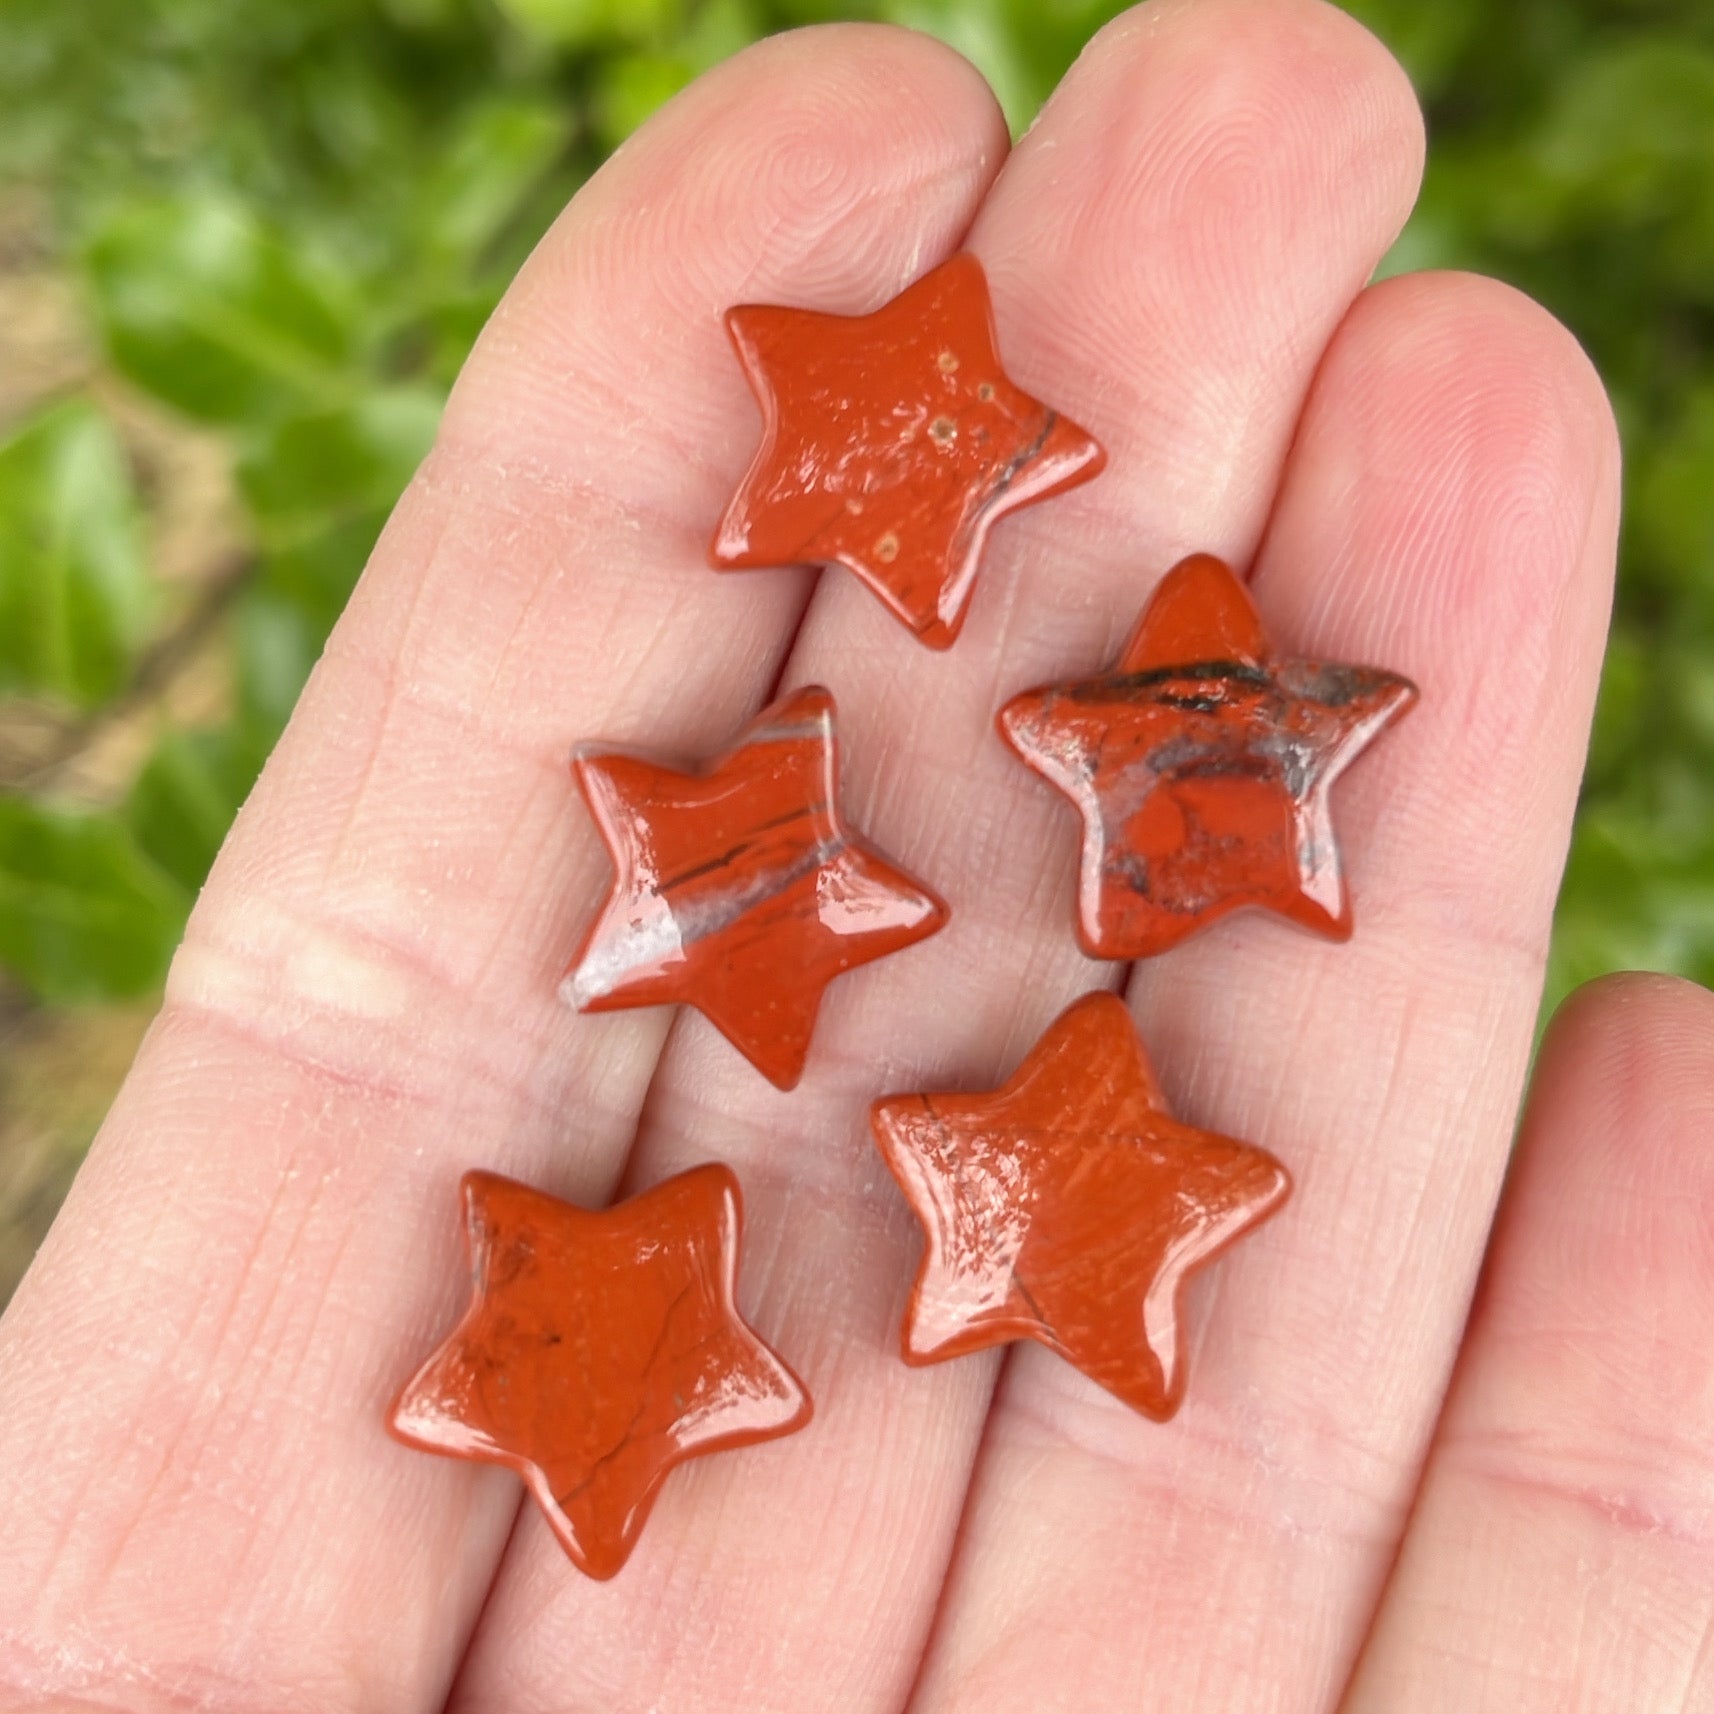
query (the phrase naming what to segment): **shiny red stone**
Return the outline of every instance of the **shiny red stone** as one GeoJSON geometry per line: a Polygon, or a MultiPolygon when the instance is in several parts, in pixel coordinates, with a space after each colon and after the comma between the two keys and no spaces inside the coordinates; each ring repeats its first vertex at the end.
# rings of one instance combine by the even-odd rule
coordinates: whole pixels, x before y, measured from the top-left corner
{"type": "Polygon", "coordinates": [[[963,623],[987,531],[1004,514],[1090,479],[1104,464],[1104,452],[1087,432],[1011,383],[1001,368],[984,272],[974,255],[960,252],[873,314],[853,317],[750,304],[727,311],[727,327],[764,414],[763,441],[711,544],[711,562],[720,569],[771,567],[797,562],[845,564],[930,648],[950,647],[963,623]]]}
{"type": "Polygon", "coordinates": [[[1328,792],[1339,775],[1384,727],[1408,709],[1418,693],[1407,679],[1379,669],[1278,658],[1271,652],[1248,591],[1227,565],[1200,554],[1178,564],[1157,590],[1116,668],[1101,677],[1032,690],[1009,701],[999,716],[1000,730],[1022,759],[1069,796],[1085,820],[1078,907],[1079,940],[1089,956],[1130,960],[1160,953],[1235,908],[1259,905],[1335,939],[1351,934],[1351,911],[1331,820],[1328,792]]]}
{"type": "Polygon", "coordinates": [[[576,777],[610,851],[617,871],[613,890],[567,976],[563,991],[579,1009],[593,1012],[682,1001],[701,1010],[766,1077],[785,1090],[801,1076],[823,989],[838,975],[926,938],[944,925],[949,911],[937,896],[882,857],[842,824],[836,806],[838,768],[833,697],[819,686],[792,693],[757,716],[728,750],[700,768],[684,772],[619,751],[582,747],[575,756],[576,777]]]}
{"type": "Polygon", "coordinates": [[[799,1380],[741,1319],[733,1301],[742,1216],[738,1183],[728,1167],[714,1163],[693,1169],[606,1211],[588,1212],[486,1171],[466,1174],[462,1190],[474,1292],[464,1319],[404,1389],[390,1415],[391,1432],[414,1448],[507,1467],[525,1480],[573,1563],[594,1578],[611,1578],[629,1558],[667,1473],[688,1458],[786,1435],[807,1423],[813,1406],[799,1380]]]}
{"type": "Polygon", "coordinates": [[[1130,1406],[1160,1421],[1173,1415],[1187,1384],[1180,1307],[1186,1278],[1283,1205],[1291,1187],[1284,1167],[1259,1148],[1184,1125],[1170,1115],[1124,1004],[1115,995],[1097,992],[1076,1002],[1050,1027],[1009,1081],[991,1095],[919,1094],[880,1100],[871,1111],[878,1148],[924,1227],[927,1242],[902,1334],[905,1360],[919,1366],[1027,1337],[1044,1344],[1130,1406]]]}

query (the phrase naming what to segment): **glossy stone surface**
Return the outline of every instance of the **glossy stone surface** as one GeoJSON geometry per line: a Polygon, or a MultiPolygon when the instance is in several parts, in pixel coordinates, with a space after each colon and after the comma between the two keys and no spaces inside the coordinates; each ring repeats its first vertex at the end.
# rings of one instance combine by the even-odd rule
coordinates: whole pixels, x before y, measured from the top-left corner
{"type": "Polygon", "coordinates": [[[838,764],[831,693],[814,685],[791,694],[758,715],[729,749],[701,768],[683,772],[626,752],[580,747],[575,774],[614,860],[615,885],[565,980],[563,992],[581,1010],[592,1011],[681,1002],[700,1009],[778,1088],[789,1089],[799,1081],[824,988],[846,971],[914,944],[940,929],[949,913],[940,898],[881,856],[843,825],[836,806],[838,764]]]}
{"type": "Polygon", "coordinates": [[[904,1359],[919,1366],[1027,1337],[1046,1345],[1134,1409],[1162,1421],[1177,1411],[1187,1383],[1180,1308],[1187,1277],[1280,1207],[1290,1191],[1286,1170],[1263,1150],[1179,1123],[1169,1114],[1127,1010],[1116,995],[1097,992],[1077,1001],[1050,1027],[1009,1081],[992,1095],[921,1094],[882,1099],[872,1107],[872,1127],[881,1152],[924,1227],[927,1243],[903,1330],[904,1359]]]}
{"type": "Polygon", "coordinates": [[[1235,908],[1258,905],[1332,938],[1348,938],[1353,922],[1328,803],[1332,784],[1372,739],[1416,700],[1409,680],[1379,669],[1278,658],[1271,651],[1249,593],[1227,565],[1201,554],[1183,561],[1162,581],[1116,667],[1104,676],[1032,690],[1009,701],[998,718],[1002,733],[1025,762],[1071,797],[1085,820],[1078,905],[1079,941],[1090,956],[1128,960],[1158,954],[1235,908]]]}
{"type": "Polygon", "coordinates": [[[667,1473],[688,1458],[786,1435],[808,1422],[813,1407],[799,1380],[740,1318],[733,1299],[742,1215],[738,1181],[725,1165],[697,1167],[604,1212],[585,1211],[504,1177],[473,1171],[461,1183],[474,1296],[462,1322],[407,1385],[391,1412],[391,1432],[414,1448],[507,1467],[525,1480],[573,1563],[598,1580],[614,1576],[630,1555],[667,1473]]]}
{"type": "Polygon", "coordinates": [[[728,310],[727,326],[765,417],[761,446],[715,535],[710,561],[723,570],[833,561],[849,567],[927,646],[950,647],[963,623],[987,531],[1004,514],[1090,479],[1104,464],[1102,449],[1087,432],[1011,383],[1000,366],[986,278],[975,256],[960,252],[871,315],[853,317],[750,304],[728,310]]]}

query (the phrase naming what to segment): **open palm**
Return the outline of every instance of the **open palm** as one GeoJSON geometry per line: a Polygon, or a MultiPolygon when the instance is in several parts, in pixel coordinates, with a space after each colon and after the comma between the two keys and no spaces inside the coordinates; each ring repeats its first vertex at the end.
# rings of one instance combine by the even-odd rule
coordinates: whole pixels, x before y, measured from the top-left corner
{"type": "Polygon", "coordinates": [[[1589,364],[1545,313],[1494,283],[1441,274],[1366,285],[1415,195],[1422,127],[1404,76],[1365,32],[1319,0],[1155,0],[1102,34],[1016,149],[973,69],[926,37],[845,26],[774,39],[709,74],[622,148],[547,237],[497,315],[196,912],[159,1020],[45,1250],[0,1327],[0,1709],[545,1712],[1357,1711],[1712,1708],[1710,1485],[1714,1007],[1694,990],[1634,980],[1586,996],[1551,1037],[1474,1317],[1469,1307],[1508,1162],[1604,633],[1618,501],[1612,420],[1589,364]],[[410,1453],[385,1435],[386,1405],[465,1298],[456,1180],[485,1166],[591,1205],[711,1157],[736,1167],[749,1201],[743,1307],[817,1399],[805,1433],[675,1473],[629,1566],[609,1585],[576,1575],[510,1475],[410,1453]],[[1163,1428],[1032,1346],[913,1371],[895,1352],[921,1234],[867,1137],[866,1105],[884,1091],[994,1085],[1073,996],[1128,977],[1128,999],[1178,1112],[1278,1155],[1298,1194],[1193,1293],[1190,1397],[1163,1428]],[[1132,972],[1085,962],[1071,936],[1074,817],[994,736],[1006,696],[1110,660],[1161,572],[1191,549],[1244,565],[1281,649],[1396,668],[1422,686],[1422,706],[1340,788],[1358,932],[1341,947],[1247,914],[1132,972]],[[756,443],[756,412],[719,317],[741,299],[866,312],[965,242],[987,266],[1007,368],[1107,446],[1103,477],[997,529],[962,640],[946,655],[922,649],[844,572],[710,573],[705,544],[756,443]],[[579,738],[707,754],[779,687],[815,681],[838,696],[850,819],[953,905],[944,933],[831,989],[802,1086],[780,1095],[693,1013],[575,1016],[555,988],[609,871],[565,764],[579,738]]]}

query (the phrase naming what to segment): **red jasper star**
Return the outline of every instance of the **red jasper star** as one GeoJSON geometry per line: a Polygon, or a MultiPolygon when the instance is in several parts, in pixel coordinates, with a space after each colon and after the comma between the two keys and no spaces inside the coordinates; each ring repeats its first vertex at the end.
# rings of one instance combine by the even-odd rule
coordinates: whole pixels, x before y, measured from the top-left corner
{"type": "Polygon", "coordinates": [[[1085,822],[1077,915],[1080,943],[1090,956],[1127,960],[1154,955],[1238,907],[1259,905],[1336,939],[1348,938],[1353,923],[1331,819],[1329,793],[1334,781],[1375,736],[1414,702],[1417,692],[1409,680],[1382,670],[1274,657],[1245,586],[1223,562],[1200,554],[1173,568],[1149,604],[1116,669],[1098,678],[1035,689],[1013,699],[1000,711],[1000,730],[1022,759],[1073,799],[1085,822]]]}
{"type": "Polygon", "coordinates": [[[1285,1168],[1261,1149],[1178,1123],[1169,1113],[1122,1000],[1101,992],[1086,996],[1060,1016],[1001,1090],[985,1095],[915,1095],[879,1100],[872,1109],[872,1127],[882,1154],[924,1227],[927,1242],[902,1336],[906,1361],[924,1365],[1025,1337],[1043,1343],[1134,1409],[1162,1421],[1177,1411],[1187,1380],[1180,1307],[1186,1278],[1281,1206],[1291,1188],[1285,1168]]]}
{"type": "Polygon", "coordinates": [[[763,441],[714,538],[710,561],[721,570],[836,561],[850,568],[925,644],[949,648],[962,625],[987,532],[1002,515],[1087,480],[1104,464],[1104,452],[1087,432],[1012,384],[1001,368],[985,275],[975,256],[960,252],[873,314],[855,317],[749,304],[727,311],[727,327],[764,414],[763,441]]]}
{"type": "Polygon", "coordinates": [[[924,939],[945,924],[946,904],[843,827],[836,808],[837,762],[833,697],[822,687],[805,687],[760,713],[731,748],[697,771],[683,772],[623,752],[584,748],[575,755],[576,777],[613,857],[614,888],[566,979],[563,991],[577,1008],[591,1012],[682,1001],[702,1011],[778,1088],[791,1089],[801,1076],[822,992],[835,976],[924,939]]]}
{"type": "Polygon", "coordinates": [[[571,1560],[593,1578],[611,1578],[629,1558],[667,1473],[688,1458],[786,1435],[808,1422],[813,1407],[799,1380],[741,1319],[733,1299],[742,1214],[737,1180],[725,1165],[694,1169],[603,1212],[587,1212],[493,1173],[471,1172],[461,1185],[475,1295],[461,1323],[406,1386],[389,1419],[393,1434],[415,1448],[508,1467],[525,1480],[571,1560]]]}

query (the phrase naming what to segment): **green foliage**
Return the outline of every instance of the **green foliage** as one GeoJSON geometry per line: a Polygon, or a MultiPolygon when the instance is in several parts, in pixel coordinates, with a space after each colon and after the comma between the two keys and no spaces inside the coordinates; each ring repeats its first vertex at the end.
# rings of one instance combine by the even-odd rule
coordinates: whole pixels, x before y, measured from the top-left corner
{"type": "Polygon", "coordinates": [[[477,99],[458,119],[445,148],[408,212],[414,234],[410,246],[424,258],[425,274],[449,280],[456,292],[461,271],[479,258],[503,235],[522,198],[564,152],[574,124],[563,106],[542,96],[524,95],[477,99]]]}
{"type": "Polygon", "coordinates": [[[0,688],[55,695],[84,708],[117,691],[143,630],[150,604],[150,584],[140,545],[134,493],[116,434],[101,414],[86,402],[76,400],[49,407],[0,445],[0,688]]]}
{"type": "Polygon", "coordinates": [[[682,26],[683,8],[674,0],[497,0],[501,12],[521,30],[547,43],[574,49],[592,43],[621,42],[648,42],[666,38],[682,26]]]}
{"type": "Polygon", "coordinates": [[[212,423],[242,425],[337,398],[354,355],[351,318],[283,240],[238,203],[216,192],[126,206],[100,228],[88,249],[86,271],[109,354],[120,372],[170,407],[212,423]]]}
{"type": "MultiPolygon", "coordinates": [[[[217,727],[160,726],[145,763],[108,815],[56,811],[53,777],[22,776],[0,789],[0,964],[50,1001],[147,991],[264,752],[280,730],[398,492],[429,444],[446,389],[504,283],[548,221],[605,152],[700,71],[767,30],[838,17],[882,18],[936,31],[980,63],[1020,127],[1118,0],[248,0],[9,0],[0,17],[0,185],[27,186],[54,215],[59,256],[79,282],[111,373],[99,379],[215,432],[228,447],[244,517],[245,563],[222,623],[230,643],[231,715],[217,727]]],[[[1554,988],[1615,965],[1657,965],[1714,980],[1714,111],[1714,15],[1698,0],[1348,0],[1405,60],[1428,104],[1435,147],[1422,207],[1388,266],[1459,265],[1501,274],[1546,300],[1586,341],[1612,386],[1628,443],[1629,513],[1618,615],[1555,951],[1554,988]]],[[[149,653],[204,616],[149,571],[142,506],[118,436],[100,405],[80,395],[52,401],[0,441],[0,692],[57,711],[71,737],[134,696],[149,653]]]]}
{"type": "Polygon", "coordinates": [[[65,1003],[140,995],[158,983],[184,925],[189,896],[143,856],[123,824],[114,816],[62,814],[14,798],[0,800],[0,960],[46,1000],[65,1003]]]}
{"type": "Polygon", "coordinates": [[[239,487],[252,512],[262,545],[282,550],[320,535],[328,524],[364,513],[385,512],[432,443],[443,400],[438,391],[425,386],[381,386],[340,406],[291,415],[269,425],[251,440],[238,466],[239,487]]]}
{"type": "Polygon", "coordinates": [[[164,732],[143,767],[122,809],[123,822],[138,852],[192,897],[200,889],[223,839],[256,778],[269,750],[266,726],[241,721],[226,729],[164,732]]]}

